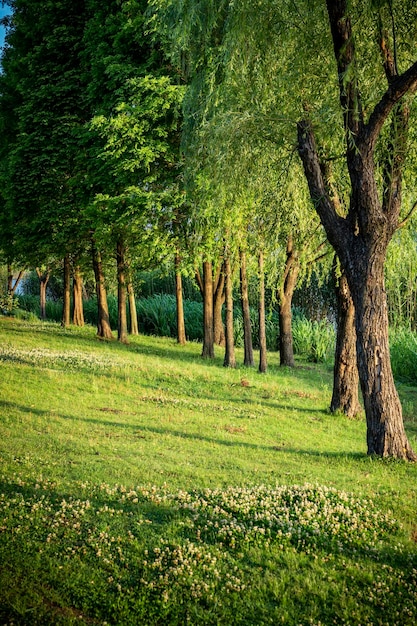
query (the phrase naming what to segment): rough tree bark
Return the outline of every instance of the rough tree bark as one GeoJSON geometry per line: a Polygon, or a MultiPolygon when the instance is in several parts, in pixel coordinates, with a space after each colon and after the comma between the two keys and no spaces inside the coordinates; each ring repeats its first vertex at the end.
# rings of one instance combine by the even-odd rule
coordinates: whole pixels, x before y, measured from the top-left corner
{"type": "Polygon", "coordinates": [[[298,253],[294,247],[292,238],[290,234],[287,241],[286,260],[284,275],[279,290],[279,324],[280,334],[279,338],[280,360],[280,365],[285,366],[294,367],[294,358],[292,328],[292,300],[300,269],[298,253]]]}
{"type": "Polygon", "coordinates": [[[180,257],[178,253],[176,253],[174,262],[175,264],[175,274],[176,296],[176,305],[177,327],[177,343],[181,345],[185,345],[186,341],[185,322],[184,317],[183,294],[182,284],[181,265],[181,261],[180,257]]]}
{"type": "Polygon", "coordinates": [[[355,318],[359,375],[366,416],[368,453],[416,461],[417,457],[409,443],[404,429],[401,406],[392,375],[388,341],[388,319],[386,295],[384,283],[384,269],[387,247],[398,224],[401,201],[401,182],[407,123],[407,109],[398,104],[404,95],[417,87],[417,62],[401,75],[397,74],[395,66],[381,47],[389,87],[365,122],[363,114],[355,67],[356,55],[346,0],[326,0],[339,77],[340,99],[346,135],[346,157],[351,186],[350,206],[346,217],[340,216],[326,190],[312,128],[307,119],[298,123],[298,147],[312,198],[328,237],[340,260],[348,282],[356,312],[355,318]],[[396,132],[392,134],[392,144],[387,149],[390,153],[389,166],[384,181],[386,191],[380,200],[376,181],[374,157],[376,143],[383,125],[393,111],[396,132]]]}
{"type": "Polygon", "coordinates": [[[61,325],[64,329],[70,326],[71,314],[71,263],[69,255],[64,256],[63,279],[63,309],[61,325]]]}
{"type": "Polygon", "coordinates": [[[118,284],[118,340],[122,343],[128,343],[127,316],[127,310],[126,306],[127,304],[126,273],[126,263],[125,256],[126,252],[123,240],[120,237],[117,242],[116,251],[117,272],[118,284]]]}
{"type": "Polygon", "coordinates": [[[92,259],[96,285],[97,305],[97,334],[100,338],[107,339],[113,339],[110,323],[108,306],[107,301],[107,295],[105,285],[105,280],[101,256],[100,252],[97,249],[94,242],[92,242],[92,259]]]}
{"type": "Polygon", "coordinates": [[[50,277],[50,273],[49,269],[43,272],[41,272],[39,268],[35,268],[38,276],[40,287],[40,317],[42,320],[46,320],[46,291],[48,282],[50,277]]]}
{"type": "Polygon", "coordinates": [[[243,323],[244,343],[244,365],[250,367],[254,366],[253,344],[252,339],[252,332],[250,315],[248,283],[247,274],[246,254],[242,249],[240,252],[240,284],[241,302],[243,323]]]}
{"type": "Polygon", "coordinates": [[[225,291],[226,313],[225,353],[224,360],[224,366],[234,368],[236,367],[236,363],[234,339],[233,307],[233,296],[232,273],[230,260],[227,254],[224,262],[225,280],[225,291]]]}
{"type": "Polygon", "coordinates": [[[73,324],[77,326],[84,326],[83,299],[83,282],[81,270],[80,266],[76,264],[73,269],[73,324]]]}
{"type": "Polygon", "coordinates": [[[259,305],[258,310],[259,318],[259,342],[260,346],[259,369],[259,373],[265,373],[267,370],[267,350],[266,337],[265,314],[265,286],[264,263],[264,258],[263,253],[261,250],[258,257],[259,279],[259,305]]]}
{"type": "MultiPolygon", "coordinates": [[[[335,354],[333,391],[330,407],[331,412],[341,411],[349,417],[354,417],[362,411],[359,401],[359,376],[357,364],[355,318],[355,309],[345,274],[342,272],[340,276],[335,275],[337,306],[337,332],[335,354]]],[[[336,258],[333,269],[336,275],[336,258]]]]}

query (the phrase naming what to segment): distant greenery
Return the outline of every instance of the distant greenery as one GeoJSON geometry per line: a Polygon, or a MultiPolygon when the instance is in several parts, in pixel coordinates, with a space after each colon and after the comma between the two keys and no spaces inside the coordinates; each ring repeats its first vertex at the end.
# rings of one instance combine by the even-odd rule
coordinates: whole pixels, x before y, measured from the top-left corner
{"type": "MultiPolygon", "coordinates": [[[[178,346],[171,338],[133,336],[129,344],[97,341],[93,327],[63,329],[59,324],[0,317],[0,375],[2,382],[0,434],[0,560],[8,567],[0,567],[0,622],[6,624],[44,624],[186,625],[322,624],[412,626],[417,622],[417,550],[415,540],[417,465],[366,457],[363,422],[328,413],[332,370],[326,365],[298,361],[296,369],[278,367],[278,354],[271,353],[268,373],[261,376],[255,369],[223,369],[221,353],[209,364],[201,359],[199,345],[178,346]]],[[[405,425],[413,446],[417,446],[416,414],[417,389],[403,385],[398,389],[407,408],[405,425]]],[[[243,362],[242,349],[237,350],[238,361],[243,362]]]]}

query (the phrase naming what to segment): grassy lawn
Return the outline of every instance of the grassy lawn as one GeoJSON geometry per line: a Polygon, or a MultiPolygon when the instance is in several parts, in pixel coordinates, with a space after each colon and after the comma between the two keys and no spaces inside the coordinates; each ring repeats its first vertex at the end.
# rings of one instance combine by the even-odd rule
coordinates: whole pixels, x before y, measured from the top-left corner
{"type": "MultiPolygon", "coordinates": [[[[0,624],[281,624],[415,625],[417,621],[417,465],[366,457],[365,422],[328,413],[332,380],[332,368],[300,361],[294,370],[278,367],[278,356],[270,353],[268,374],[241,367],[231,371],[222,367],[223,351],[218,348],[215,362],[202,361],[198,343],[181,347],[168,338],[134,337],[128,346],[98,341],[93,328],[63,330],[54,324],[0,318],[0,624]]],[[[417,389],[399,384],[409,439],[417,449],[417,389]]]]}

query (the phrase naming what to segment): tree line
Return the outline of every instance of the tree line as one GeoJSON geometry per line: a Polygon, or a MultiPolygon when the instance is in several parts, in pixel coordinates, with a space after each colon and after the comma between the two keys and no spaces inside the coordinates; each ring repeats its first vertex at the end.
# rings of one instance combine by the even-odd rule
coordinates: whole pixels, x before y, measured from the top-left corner
{"type": "MultiPolygon", "coordinates": [[[[248,275],[256,274],[259,317],[259,372],[266,372],[265,289],[272,291],[280,311],[279,347],[282,365],[294,366],[291,321],[292,299],[299,277],[332,273],[337,287],[337,339],[331,408],[353,416],[360,410],[358,391],[360,386],[366,414],[368,453],[413,460],[417,458],[406,437],[400,403],[392,375],[388,339],[388,312],[384,272],[389,244],[397,231],[410,222],[414,206],[416,60],[414,56],[417,9],[410,0],[393,3],[387,0],[305,0],[280,2],[239,0],[115,0],[99,1],[10,0],[0,82],[0,249],[9,268],[37,267],[43,306],[49,275],[62,264],[64,280],[63,325],[71,321],[71,277],[73,286],[73,323],[82,324],[82,278],[88,256],[95,273],[99,337],[112,338],[106,296],[105,264],[109,256],[116,260],[118,292],[118,340],[127,341],[126,301],[130,306],[130,320],[136,320],[132,269],[174,263],[176,280],[178,342],[186,342],[181,281],[184,274],[194,276],[203,298],[204,326],[202,357],[213,358],[216,343],[225,345],[224,366],[236,366],[233,336],[233,283],[239,281],[244,331],[244,365],[254,366],[249,309],[248,275]]],[[[407,245],[416,247],[412,235],[407,245]]]]}

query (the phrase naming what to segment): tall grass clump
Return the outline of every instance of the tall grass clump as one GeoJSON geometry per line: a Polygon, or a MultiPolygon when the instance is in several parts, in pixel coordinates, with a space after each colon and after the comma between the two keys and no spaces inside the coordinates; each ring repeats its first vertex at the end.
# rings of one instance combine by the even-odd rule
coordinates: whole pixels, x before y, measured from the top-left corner
{"type": "MultiPolygon", "coordinates": [[[[38,295],[23,294],[18,297],[19,306],[18,304],[19,312],[14,312],[14,316],[22,318],[27,318],[29,317],[22,314],[23,311],[28,313],[33,316],[40,318],[40,299],[38,295]]],[[[63,305],[61,300],[47,299],[45,309],[46,317],[49,321],[58,322],[62,320],[63,305]]]]}
{"type": "Polygon", "coordinates": [[[325,319],[311,321],[301,314],[295,314],[293,321],[293,334],[294,350],[296,354],[305,356],[311,361],[317,363],[324,362],[332,356],[334,350],[335,336],[335,332],[333,327],[329,321],[325,319]]]}
{"type": "MultiPolygon", "coordinates": [[[[177,326],[176,297],[168,294],[157,294],[146,298],[142,298],[137,301],[137,311],[139,330],[142,334],[171,337],[175,337],[177,326]]],[[[186,334],[188,339],[192,341],[197,340],[202,340],[203,334],[203,312],[202,303],[193,301],[184,300],[184,315],[186,334]]]]}
{"type": "MultiPolygon", "coordinates": [[[[279,336],[279,320],[277,311],[273,310],[267,314],[265,321],[267,349],[270,351],[276,351],[278,346],[279,336]]],[[[242,311],[240,307],[234,307],[234,339],[236,347],[242,347],[244,344],[244,335],[242,311]]],[[[250,310],[250,314],[253,345],[255,349],[259,349],[259,320],[257,308],[251,307],[250,310]]]]}
{"type": "Polygon", "coordinates": [[[409,329],[405,328],[395,328],[390,330],[390,349],[391,361],[394,377],[403,381],[415,384],[417,383],[417,337],[416,333],[409,329]]]}

